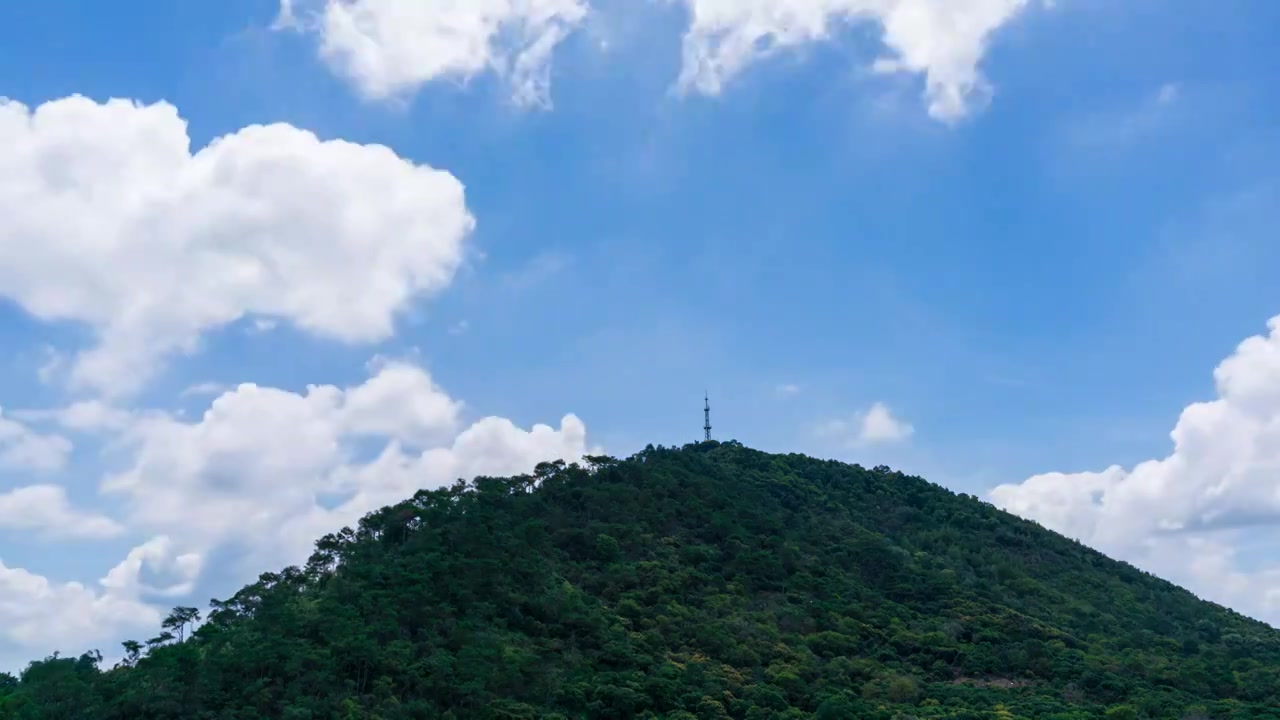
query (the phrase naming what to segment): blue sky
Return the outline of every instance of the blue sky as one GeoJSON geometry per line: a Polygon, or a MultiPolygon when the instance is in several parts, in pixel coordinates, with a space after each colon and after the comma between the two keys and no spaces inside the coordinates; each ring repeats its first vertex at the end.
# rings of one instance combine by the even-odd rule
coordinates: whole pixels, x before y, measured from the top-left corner
{"type": "Polygon", "coordinates": [[[57,134],[32,121],[0,163],[16,181],[0,189],[0,315],[2,417],[45,445],[0,475],[0,585],[31,606],[0,625],[0,658],[9,664],[56,649],[106,648],[150,631],[148,608],[225,594],[259,571],[298,560],[299,547],[368,504],[470,471],[517,472],[540,458],[600,447],[615,455],[699,437],[702,390],[711,392],[716,435],[756,447],[894,465],[993,501],[1260,617],[1280,621],[1280,581],[1268,565],[1280,488],[1263,470],[1280,457],[1280,338],[1266,336],[1280,305],[1274,268],[1280,267],[1280,89],[1274,84],[1280,7],[1240,0],[1209,3],[966,0],[957,11],[993,19],[984,39],[960,37],[953,21],[900,28],[892,17],[847,14],[859,0],[760,0],[802,25],[817,17],[825,33],[768,35],[779,50],[716,76],[717,91],[685,85],[690,47],[736,29],[732,12],[700,37],[698,22],[716,18],[716,0],[628,3],[543,0],[561,22],[545,63],[550,90],[528,103],[515,59],[547,28],[497,14],[476,68],[433,35],[430,2],[406,54],[389,35],[366,71],[327,54],[323,0],[293,2],[296,27],[281,28],[277,0],[128,4],[53,0],[0,6],[0,92],[15,119],[79,94],[91,101],[57,134]],[[253,125],[279,123],[283,134],[224,151],[232,181],[270,190],[265,230],[216,202],[221,175],[122,173],[121,163],[182,129],[193,152],[253,125]],[[285,235],[301,253],[334,251],[337,284],[297,277],[235,295],[235,280],[203,270],[210,253],[265,258],[285,235]],[[267,492],[253,482],[271,483],[261,527],[291,527],[289,540],[248,532],[243,542],[294,548],[264,553],[237,546],[234,513],[267,492]],[[440,249],[443,276],[378,305],[383,283],[430,249],[440,249]],[[252,165],[303,132],[355,144],[368,172],[345,174],[334,145],[304,144],[280,165],[252,165]],[[237,435],[275,436],[246,419],[281,418],[286,444],[334,444],[336,455],[284,456],[237,435]],[[988,88],[941,112],[925,80],[977,71],[988,88]],[[429,166],[465,186],[465,208],[443,190],[420,203],[408,168],[429,166]],[[132,183],[73,226],[57,189],[105,196],[132,183]],[[899,74],[872,72],[875,59],[927,47],[948,49],[899,74]],[[134,379],[81,368],[82,353],[115,352],[134,379]],[[163,101],[177,114],[128,136],[111,134],[163,101]],[[185,188],[182,201],[129,215],[137,192],[157,203],[169,186],[185,188]],[[1178,425],[1184,407],[1215,400],[1217,420],[1178,425]],[[66,237],[113,241],[95,264],[66,237]],[[59,627],[49,608],[84,614],[84,626],[59,627]],[[183,514],[231,515],[196,532],[183,514]],[[309,385],[329,386],[340,399],[302,401],[309,385]],[[153,298],[127,328],[112,318],[136,310],[134,296],[153,298]],[[110,97],[136,101],[110,120],[101,109],[110,97]],[[373,461],[393,446],[404,478],[373,461]],[[72,518],[101,531],[45,531],[72,518]],[[368,219],[377,232],[345,231],[344,218],[368,219]],[[115,475],[133,479],[132,491],[103,492],[115,475]],[[1204,430],[1174,449],[1174,427],[1204,430]],[[384,98],[376,88],[386,78],[409,78],[384,98]],[[184,491],[156,501],[165,476],[184,491]],[[472,232],[441,230],[467,213],[472,232]],[[1096,484],[1105,502],[1072,494],[1096,484]],[[102,148],[102,163],[83,160],[84,147],[102,148]],[[339,312],[368,301],[371,316],[339,312]],[[1150,509],[1163,522],[1129,522],[1150,509]]]}

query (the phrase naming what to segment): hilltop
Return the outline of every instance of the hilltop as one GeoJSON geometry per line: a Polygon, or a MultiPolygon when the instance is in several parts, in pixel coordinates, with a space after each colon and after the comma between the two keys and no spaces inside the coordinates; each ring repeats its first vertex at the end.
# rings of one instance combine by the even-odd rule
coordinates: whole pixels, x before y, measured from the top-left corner
{"type": "Polygon", "coordinates": [[[979,500],[891,470],[755,451],[734,443],[706,442],[679,448],[648,448],[630,459],[590,458],[586,465],[544,464],[529,476],[479,479],[417,496],[367,516],[358,526],[321,538],[307,565],[267,574],[226,601],[215,602],[204,624],[179,642],[195,610],[179,608],[148,651],[129,645],[130,659],[115,669],[100,670],[98,654],[33,662],[19,682],[0,678],[0,718],[680,718],[865,718],[1280,718],[1280,633],[979,500]]]}

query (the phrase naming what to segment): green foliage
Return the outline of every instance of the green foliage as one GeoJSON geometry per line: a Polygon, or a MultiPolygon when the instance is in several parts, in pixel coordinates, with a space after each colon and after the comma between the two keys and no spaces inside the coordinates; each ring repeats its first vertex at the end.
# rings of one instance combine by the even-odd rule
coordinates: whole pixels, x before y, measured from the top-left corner
{"type": "Polygon", "coordinates": [[[1138,720],[1138,714],[1135,708],[1129,705],[1120,705],[1108,709],[1105,713],[1106,720],[1138,720]]]}
{"type": "Polygon", "coordinates": [[[264,575],[225,601],[213,601],[203,624],[197,608],[175,607],[152,640],[125,643],[122,664],[103,671],[97,653],[34,662],[17,678],[0,674],[0,720],[60,718],[234,720],[269,717],[303,720],[678,718],[753,720],[1021,720],[1251,719],[1280,718],[1280,633],[977,500],[889,470],[756,452],[735,443],[701,443],[680,449],[649,448],[631,459],[589,458],[585,467],[544,462],[531,475],[460,482],[370,514],[359,525],[321,538],[307,564],[264,575]]]}

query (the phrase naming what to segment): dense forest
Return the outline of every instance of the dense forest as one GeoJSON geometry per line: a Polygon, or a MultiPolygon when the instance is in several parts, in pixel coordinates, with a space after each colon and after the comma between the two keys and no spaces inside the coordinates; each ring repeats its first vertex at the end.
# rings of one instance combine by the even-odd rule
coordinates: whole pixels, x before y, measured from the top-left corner
{"type": "Polygon", "coordinates": [[[543,464],[530,476],[478,479],[418,495],[318,541],[307,565],[269,574],[206,610],[178,607],[151,640],[125,643],[125,661],[106,669],[98,652],[32,662],[19,678],[0,674],[0,719],[164,719],[637,718],[703,719],[1110,718],[1280,718],[1280,633],[978,500],[900,473],[709,442],[678,448],[649,448],[630,459],[590,458],[582,465],[543,464]]]}

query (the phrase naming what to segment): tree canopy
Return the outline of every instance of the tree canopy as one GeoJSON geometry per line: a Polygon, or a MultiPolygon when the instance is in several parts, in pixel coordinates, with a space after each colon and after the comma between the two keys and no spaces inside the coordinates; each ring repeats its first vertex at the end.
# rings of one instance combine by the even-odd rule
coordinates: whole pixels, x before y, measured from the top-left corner
{"type": "Polygon", "coordinates": [[[366,516],[357,526],[320,538],[307,564],[264,575],[225,601],[213,601],[202,625],[198,608],[176,607],[155,639],[125,642],[125,660],[108,670],[97,652],[32,662],[18,679],[0,674],[0,719],[238,719],[577,718],[766,719],[1047,718],[1251,718],[1280,720],[1280,633],[978,500],[891,470],[755,451],[734,443],[706,442],[679,448],[650,447],[630,459],[590,458],[582,465],[544,464],[527,477],[487,478],[428,492],[366,516]]]}

